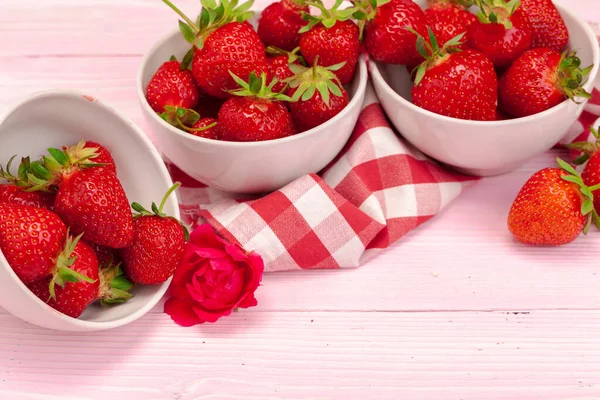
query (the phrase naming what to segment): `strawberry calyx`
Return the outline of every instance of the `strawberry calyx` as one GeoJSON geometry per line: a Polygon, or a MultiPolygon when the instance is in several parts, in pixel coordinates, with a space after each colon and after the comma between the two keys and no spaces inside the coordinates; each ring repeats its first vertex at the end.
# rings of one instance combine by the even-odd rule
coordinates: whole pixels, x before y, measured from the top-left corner
{"type": "Polygon", "coordinates": [[[513,14],[520,5],[520,0],[511,0],[507,2],[504,0],[475,0],[475,4],[481,9],[477,12],[477,17],[480,22],[484,24],[488,24],[495,23],[503,25],[507,29],[511,29],[513,25],[509,17],[513,14]]]}
{"type": "Polygon", "coordinates": [[[16,176],[10,172],[10,168],[15,156],[10,159],[5,170],[0,166],[0,177],[8,181],[26,191],[34,191],[55,192],[58,190],[57,186],[64,178],[81,169],[96,167],[103,167],[107,164],[96,163],[92,160],[98,156],[99,147],[85,148],[87,141],[83,140],[76,145],[69,147],[65,146],[61,149],[51,148],[47,149],[49,154],[42,156],[39,160],[31,161],[30,157],[22,158],[16,176]]]}
{"type": "Polygon", "coordinates": [[[339,10],[339,8],[342,4],[344,0],[336,0],[334,4],[330,9],[326,7],[321,0],[305,0],[305,5],[314,7],[320,10],[321,14],[319,15],[312,15],[306,12],[302,12],[302,16],[305,21],[308,21],[308,24],[302,27],[297,33],[304,33],[309,31],[318,24],[321,24],[328,29],[334,26],[336,22],[349,20],[353,17],[354,13],[358,11],[358,7],[353,7],[345,9],[339,10]]]}
{"type": "Polygon", "coordinates": [[[462,51],[460,47],[463,43],[464,32],[447,41],[441,48],[434,33],[430,27],[427,27],[428,31],[428,41],[420,34],[413,29],[407,27],[406,29],[417,36],[416,44],[416,48],[419,53],[425,60],[420,65],[413,69],[411,74],[415,74],[414,84],[415,86],[419,84],[425,75],[426,71],[444,61],[450,54],[457,53],[462,51]]]}
{"type": "Polygon", "coordinates": [[[473,5],[475,0],[428,0],[428,4],[431,8],[431,6],[440,5],[450,5],[460,7],[466,9],[472,6],[473,5]]]}
{"type": "Polygon", "coordinates": [[[579,151],[583,153],[572,162],[576,165],[580,165],[586,163],[592,155],[600,150],[600,135],[597,129],[590,125],[590,130],[596,140],[595,142],[576,142],[566,145],[567,148],[573,150],[579,151]]]}
{"type": "Polygon", "coordinates": [[[362,41],[364,28],[368,21],[374,19],[378,8],[390,2],[392,0],[357,0],[353,2],[356,10],[355,10],[352,16],[357,22],[359,27],[359,37],[362,41]]]}
{"type": "Polygon", "coordinates": [[[134,296],[129,291],[133,288],[134,284],[126,277],[120,263],[106,267],[100,269],[99,273],[100,285],[98,297],[102,305],[120,304],[126,302],[134,296]]]}
{"type": "Polygon", "coordinates": [[[164,106],[165,111],[158,115],[164,120],[171,125],[188,132],[199,132],[207,130],[217,125],[217,123],[215,122],[205,127],[196,128],[192,128],[192,126],[201,119],[201,115],[194,110],[175,106],[164,106]]]}
{"type": "Polygon", "coordinates": [[[173,217],[166,215],[168,214],[163,213],[163,209],[170,195],[177,189],[181,186],[181,182],[176,182],[173,186],[169,188],[158,207],[155,202],[152,202],[151,207],[151,211],[149,211],[137,202],[132,203],[131,206],[134,211],[136,211],[133,216],[134,220],[141,217],[146,216],[154,216],[162,218],[168,218],[176,220],[180,225],[184,231],[185,241],[187,242],[189,238],[189,232],[187,228],[181,221],[177,220],[173,217]]]}
{"type": "Polygon", "coordinates": [[[288,57],[288,64],[292,64],[298,62],[299,62],[303,65],[306,65],[306,62],[304,58],[301,54],[298,54],[300,49],[301,48],[297,47],[291,51],[287,51],[274,46],[269,46],[265,48],[267,55],[278,56],[284,55],[288,57]]]}
{"type": "Polygon", "coordinates": [[[340,87],[342,86],[340,81],[334,72],[345,66],[345,62],[340,63],[327,67],[319,66],[318,61],[319,57],[317,56],[312,67],[308,67],[290,63],[289,67],[295,75],[285,80],[288,84],[290,88],[296,89],[292,97],[292,101],[296,102],[300,100],[306,101],[312,98],[316,92],[320,93],[322,99],[325,105],[329,107],[331,94],[338,97],[343,97],[340,87]]]}
{"type": "Polygon", "coordinates": [[[161,0],[180,16],[183,20],[179,20],[179,28],[185,40],[192,44],[192,48],[187,52],[182,61],[181,66],[181,71],[189,68],[194,55],[195,48],[202,49],[206,38],[215,30],[231,22],[244,22],[253,16],[253,12],[249,11],[253,4],[253,0],[246,1],[238,6],[238,0],[221,0],[217,2],[214,0],[201,0],[202,9],[195,22],[187,16],[169,0],[161,0]]]}
{"type": "MultiPolygon", "coordinates": [[[[273,87],[280,81],[276,78],[273,78],[271,82],[267,86],[267,76],[264,71],[259,78],[253,71],[249,75],[248,82],[246,82],[229,70],[230,75],[240,87],[239,89],[229,91],[230,94],[242,97],[254,97],[259,99],[285,101],[293,101],[292,98],[280,92],[273,91],[273,87]]],[[[285,86],[282,91],[286,89],[285,86]]]]}
{"type": "Polygon", "coordinates": [[[584,226],[583,233],[587,234],[592,223],[600,230],[600,217],[594,208],[593,200],[594,201],[593,191],[600,189],[600,184],[595,186],[589,187],[584,183],[581,176],[570,164],[559,158],[557,158],[557,162],[558,166],[568,173],[561,176],[565,181],[574,183],[579,186],[579,189],[582,197],[581,214],[587,218],[584,226]]]}
{"type": "Polygon", "coordinates": [[[587,76],[594,66],[591,65],[584,69],[580,68],[581,64],[581,60],[576,55],[575,51],[566,51],[562,53],[557,72],[556,73],[556,81],[559,87],[567,97],[577,103],[574,97],[580,97],[588,99],[591,98],[591,94],[586,91],[582,86],[587,82],[587,76]]]}
{"type": "Polygon", "coordinates": [[[72,256],[72,255],[77,244],[83,235],[83,233],[74,238],[67,232],[67,239],[65,243],[64,249],[57,258],[54,269],[52,273],[52,278],[49,285],[49,292],[52,299],[56,300],[56,294],[55,290],[56,286],[64,287],[67,282],[79,282],[84,281],[92,284],[94,280],[70,268],[76,262],[76,256],[72,256]]]}

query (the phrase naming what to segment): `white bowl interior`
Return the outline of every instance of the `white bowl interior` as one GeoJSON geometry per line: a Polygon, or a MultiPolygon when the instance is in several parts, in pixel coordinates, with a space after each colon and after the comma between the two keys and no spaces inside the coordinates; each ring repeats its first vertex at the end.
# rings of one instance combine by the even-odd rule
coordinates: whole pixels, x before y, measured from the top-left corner
{"type": "MultiPolygon", "coordinates": [[[[152,201],[160,201],[172,183],[169,175],[157,152],[141,131],[110,108],[97,101],[75,93],[62,91],[43,93],[36,95],[17,106],[13,111],[9,112],[0,124],[0,162],[4,164],[15,154],[37,158],[49,147],[74,144],[83,139],[97,142],[105,146],[113,155],[117,168],[117,172],[130,202],[136,201],[149,207],[152,201]]],[[[136,286],[133,291],[134,297],[126,303],[107,308],[94,305],[89,307],[79,319],[68,318],[56,312],[35,297],[20,281],[0,253],[0,268],[7,270],[14,279],[10,281],[2,280],[0,284],[2,295],[17,286],[28,293],[26,303],[16,304],[0,295],[1,304],[11,312],[35,324],[57,328],[108,328],[128,322],[144,314],[158,302],[168,287],[168,283],[154,286],[136,286]],[[47,310],[46,320],[28,318],[28,308],[42,306],[47,310]]],[[[165,207],[165,212],[179,218],[176,196],[172,194],[165,207]]]]}

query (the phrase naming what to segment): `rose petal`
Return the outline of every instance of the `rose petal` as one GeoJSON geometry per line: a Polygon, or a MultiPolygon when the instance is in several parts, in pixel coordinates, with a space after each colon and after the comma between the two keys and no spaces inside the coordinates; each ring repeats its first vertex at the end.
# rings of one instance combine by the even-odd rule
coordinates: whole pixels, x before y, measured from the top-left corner
{"type": "Polygon", "coordinates": [[[189,293],[185,285],[183,286],[172,286],[170,290],[170,294],[171,296],[180,300],[191,300],[190,294],[189,293]]]}
{"type": "Polygon", "coordinates": [[[214,311],[221,310],[229,308],[231,308],[231,305],[228,305],[224,304],[217,299],[212,298],[208,298],[203,302],[202,303],[202,307],[210,311],[214,311]]]}
{"type": "Polygon", "coordinates": [[[232,310],[221,310],[213,312],[204,309],[200,307],[194,307],[193,310],[196,315],[200,321],[213,323],[216,322],[219,318],[224,317],[230,315],[232,310]]]}
{"type": "Polygon", "coordinates": [[[172,282],[176,285],[183,285],[191,280],[194,273],[199,263],[197,262],[188,262],[182,261],[178,266],[174,274],[172,282]]]}
{"type": "Polygon", "coordinates": [[[203,294],[202,290],[198,290],[195,286],[191,284],[187,284],[186,286],[187,292],[188,292],[190,297],[195,301],[200,303],[204,301],[205,299],[204,292],[203,294]]]}
{"type": "Polygon", "coordinates": [[[169,315],[174,322],[181,326],[185,327],[189,327],[203,322],[201,318],[194,312],[193,307],[193,303],[172,298],[169,298],[165,303],[164,308],[164,312],[169,315]]]}
{"type": "Polygon", "coordinates": [[[213,270],[222,271],[230,274],[231,273],[237,268],[237,266],[230,257],[224,257],[222,258],[214,258],[210,260],[210,265],[213,270]]]}
{"type": "Polygon", "coordinates": [[[244,283],[244,269],[237,269],[224,283],[216,287],[211,297],[215,299],[224,304],[233,304],[237,302],[243,293],[244,283]]]}
{"type": "Polygon", "coordinates": [[[216,235],[211,225],[206,223],[197,227],[190,235],[190,242],[203,247],[215,248],[220,249],[224,249],[225,245],[216,235]]]}
{"type": "Polygon", "coordinates": [[[225,250],[233,259],[234,260],[239,262],[241,261],[245,261],[247,258],[246,254],[240,246],[236,244],[229,244],[225,246],[225,250]]]}
{"type": "Polygon", "coordinates": [[[224,251],[219,249],[206,247],[201,247],[196,250],[195,253],[201,257],[208,258],[222,258],[227,256],[227,253],[224,251]]]}
{"type": "Polygon", "coordinates": [[[248,308],[253,307],[258,305],[258,302],[254,295],[255,294],[249,294],[242,298],[241,300],[237,305],[236,303],[236,307],[243,308],[248,308]]]}

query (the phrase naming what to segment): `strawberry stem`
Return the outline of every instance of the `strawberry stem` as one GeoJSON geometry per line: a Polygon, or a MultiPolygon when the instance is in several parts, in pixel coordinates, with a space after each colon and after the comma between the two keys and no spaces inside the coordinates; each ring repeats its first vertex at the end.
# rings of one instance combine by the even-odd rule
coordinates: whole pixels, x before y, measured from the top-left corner
{"type": "Polygon", "coordinates": [[[176,182],[166,193],[160,204],[159,208],[158,209],[159,213],[161,213],[168,198],[175,190],[181,186],[181,184],[180,182],[176,182]]]}
{"type": "Polygon", "coordinates": [[[168,0],[161,0],[174,11],[183,19],[185,20],[190,27],[190,28],[194,29],[196,33],[200,31],[199,30],[194,22],[188,17],[177,7],[170,1],[168,0]]]}

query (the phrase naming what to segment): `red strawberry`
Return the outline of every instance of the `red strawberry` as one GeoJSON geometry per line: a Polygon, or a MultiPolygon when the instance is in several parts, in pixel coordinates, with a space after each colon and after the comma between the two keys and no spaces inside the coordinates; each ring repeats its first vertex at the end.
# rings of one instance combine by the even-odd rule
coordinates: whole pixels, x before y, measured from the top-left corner
{"type": "Polygon", "coordinates": [[[68,242],[66,252],[66,257],[72,260],[71,269],[77,273],[88,277],[90,281],[71,282],[55,287],[53,277],[48,277],[26,285],[35,295],[51,307],[64,314],[77,319],[89,305],[97,299],[100,282],[99,277],[98,261],[94,252],[90,247],[81,241],[76,239],[68,242]]]}
{"type": "Polygon", "coordinates": [[[224,103],[225,99],[217,98],[204,93],[200,91],[200,97],[198,105],[195,109],[196,112],[203,117],[217,118],[219,110],[223,103],[224,103]]]}
{"type": "Polygon", "coordinates": [[[299,30],[306,24],[302,17],[302,12],[309,13],[309,7],[301,5],[302,1],[294,0],[283,0],[272,3],[263,10],[259,19],[257,33],[263,43],[268,46],[273,46],[290,51],[299,46],[300,36],[299,30]]]}
{"type": "Polygon", "coordinates": [[[103,146],[95,142],[82,140],[77,145],[69,147],[65,146],[63,148],[68,154],[71,159],[77,159],[82,160],[87,157],[90,164],[101,164],[106,168],[116,173],[116,164],[110,152],[103,146]]]}
{"type": "Polygon", "coordinates": [[[499,107],[506,113],[515,117],[522,117],[539,113],[560,104],[567,98],[573,99],[577,97],[588,98],[592,97],[582,87],[592,66],[584,69],[580,69],[580,60],[576,57],[575,52],[561,54],[554,50],[543,48],[537,48],[526,52],[512,64],[508,71],[502,77],[499,84],[499,107]]]}
{"type": "Polygon", "coordinates": [[[266,75],[264,72],[260,78],[253,74],[250,75],[248,84],[238,77],[234,77],[242,89],[234,92],[235,96],[226,101],[219,112],[218,123],[223,140],[230,141],[259,141],[276,139],[294,135],[296,131],[290,113],[282,101],[292,100],[282,94],[275,93],[271,90],[276,83],[274,79],[268,87],[266,83],[266,75]]]}
{"type": "Polygon", "coordinates": [[[91,243],[85,243],[92,248],[98,260],[98,264],[100,268],[105,268],[113,266],[120,262],[120,258],[116,249],[111,248],[91,243]]]}
{"type": "Polygon", "coordinates": [[[592,220],[597,220],[598,216],[593,210],[593,198],[589,188],[585,185],[577,172],[569,165],[558,158],[559,168],[546,168],[533,174],[520,191],[511,207],[508,217],[508,226],[510,231],[517,240],[526,244],[555,246],[569,243],[576,239],[582,231],[586,233],[592,220]]]}
{"type": "Polygon", "coordinates": [[[202,91],[212,96],[220,98],[227,98],[231,96],[228,92],[238,87],[229,72],[233,73],[246,80],[251,72],[259,74],[268,70],[264,46],[259,37],[250,24],[245,21],[253,14],[247,11],[253,3],[244,3],[233,9],[238,1],[221,0],[219,5],[205,3],[203,7],[197,23],[188,18],[168,0],[162,0],[184,19],[185,23],[180,21],[180,28],[185,39],[193,45],[184,60],[183,65],[187,64],[193,53],[192,72],[198,85],[202,91]]]}
{"type": "Polygon", "coordinates": [[[133,238],[133,226],[132,215],[125,192],[119,180],[113,170],[109,167],[95,166],[89,162],[94,158],[93,154],[81,159],[69,157],[69,152],[51,148],[48,155],[38,161],[30,162],[28,158],[23,159],[20,169],[27,172],[26,180],[14,179],[18,184],[30,187],[33,190],[45,190],[57,193],[53,209],[71,229],[76,236],[84,232],[86,241],[109,247],[117,248],[129,246],[133,238]]]}
{"type": "Polygon", "coordinates": [[[160,115],[166,121],[172,125],[195,136],[219,140],[221,137],[216,118],[207,117],[203,119],[196,111],[189,109],[170,107],[166,107],[166,111],[160,115]]]}
{"type": "Polygon", "coordinates": [[[417,45],[426,61],[418,67],[415,78],[415,84],[412,90],[412,100],[414,104],[432,112],[450,117],[471,120],[496,120],[497,92],[497,79],[493,64],[486,56],[476,51],[470,50],[461,51],[457,47],[460,43],[462,34],[446,43],[443,47],[439,48],[435,36],[429,28],[429,39],[433,46],[426,48],[425,40],[422,36],[418,36],[417,45]],[[467,75],[471,79],[464,79],[467,75]]]}
{"type": "MultiPolygon", "coordinates": [[[[584,184],[590,187],[600,185],[600,134],[594,127],[590,126],[590,130],[596,139],[596,142],[578,142],[567,145],[567,148],[581,152],[581,155],[573,162],[577,165],[587,163],[581,174],[584,184]]],[[[600,190],[596,190],[593,192],[594,200],[594,208],[598,213],[600,210],[600,190]]]]}
{"type": "Polygon", "coordinates": [[[422,35],[427,35],[427,22],[423,10],[411,0],[375,0],[376,7],[371,6],[372,0],[368,0],[357,3],[362,5],[358,15],[360,20],[359,25],[364,28],[364,45],[371,58],[376,61],[389,64],[402,64],[407,65],[420,63],[424,60],[415,48],[416,35],[405,28],[410,28],[422,35]]]}
{"type": "Polygon", "coordinates": [[[519,8],[519,0],[511,0],[508,4],[501,0],[475,0],[481,10],[478,14],[479,19],[469,26],[467,32],[468,43],[470,48],[480,51],[490,58],[496,67],[505,67],[509,65],[532,46],[532,31],[527,17],[519,8]]]}
{"type": "Polygon", "coordinates": [[[219,127],[217,119],[208,117],[206,118],[200,118],[197,122],[187,129],[189,133],[195,136],[211,139],[220,140],[221,136],[219,127]]]}
{"type": "Polygon", "coordinates": [[[267,52],[270,56],[267,60],[269,67],[269,76],[272,78],[277,78],[278,81],[272,89],[273,92],[280,93],[286,88],[287,84],[285,80],[294,76],[294,74],[289,67],[289,64],[293,64],[302,65],[304,61],[303,57],[296,55],[300,48],[297,48],[290,52],[280,49],[272,47],[267,47],[267,52]]]}
{"type": "Polygon", "coordinates": [[[183,254],[185,242],[187,238],[187,231],[177,220],[162,213],[162,209],[169,195],[178,188],[180,184],[175,184],[166,194],[158,208],[153,202],[152,207],[153,213],[149,212],[136,202],[131,205],[137,213],[134,220],[134,228],[135,232],[133,243],[130,247],[119,250],[123,260],[125,273],[134,283],[145,284],[161,284],[170,278],[179,264],[183,254]]]}
{"type": "Polygon", "coordinates": [[[162,64],[148,84],[146,90],[146,98],[149,104],[154,111],[160,113],[164,111],[165,106],[172,106],[190,108],[196,107],[199,98],[198,89],[191,72],[184,66],[176,60],[172,60],[162,64]]]}
{"type": "Polygon", "coordinates": [[[353,79],[358,60],[360,45],[360,36],[359,27],[349,19],[356,9],[354,8],[338,10],[343,0],[337,0],[334,6],[330,9],[326,9],[320,0],[314,4],[321,9],[321,16],[309,16],[309,24],[301,29],[300,52],[308,64],[312,66],[318,56],[320,65],[329,66],[345,63],[342,68],[335,71],[342,84],[349,83],[353,79]]]}
{"type": "Polygon", "coordinates": [[[527,15],[532,31],[532,47],[546,47],[560,52],[567,46],[569,35],[568,30],[561,15],[551,0],[521,0],[521,10],[527,15]]]}
{"type": "Polygon", "coordinates": [[[24,205],[51,210],[54,202],[55,197],[52,193],[38,192],[28,192],[12,184],[0,184],[0,203],[7,203],[24,205]]]}
{"type": "Polygon", "coordinates": [[[57,215],[47,210],[28,206],[5,203],[0,203],[0,249],[8,262],[19,278],[26,284],[46,277],[51,274],[56,264],[56,260],[64,247],[67,233],[67,228],[57,215]]]}
{"type": "MultiPolygon", "coordinates": [[[[462,33],[466,33],[467,29],[476,19],[475,15],[467,11],[462,5],[458,5],[448,0],[433,2],[424,12],[428,26],[432,29],[439,43],[445,43],[458,35],[462,33]]],[[[459,46],[463,50],[467,48],[467,41],[459,46]]]]}
{"type": "Polygon", "coordinates": [[[288,106],[294,121],[299,131],[306,131],[324,123],[332,118],[340,112],[348,105],[349,99],[348,94],[343,87],[333,71],[338,66],[324,67],[319,66],[315,63],[313,67],[309,68],[300,66],[291,66],[296,74],[294,78],[290,81],[290,85],[287,94],[295,100],[289,103],[288,106]]]}

